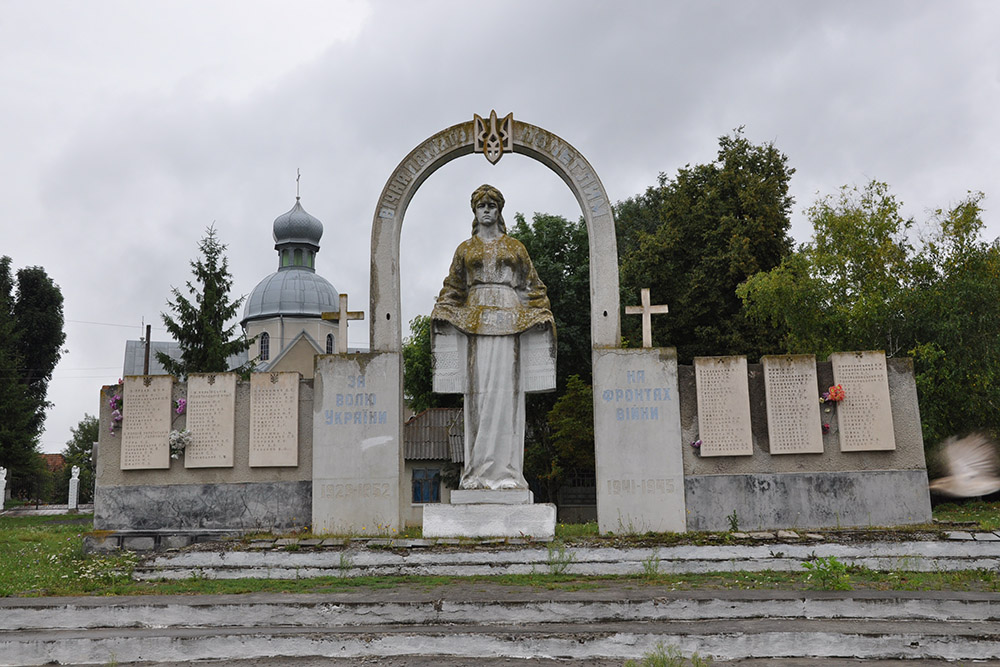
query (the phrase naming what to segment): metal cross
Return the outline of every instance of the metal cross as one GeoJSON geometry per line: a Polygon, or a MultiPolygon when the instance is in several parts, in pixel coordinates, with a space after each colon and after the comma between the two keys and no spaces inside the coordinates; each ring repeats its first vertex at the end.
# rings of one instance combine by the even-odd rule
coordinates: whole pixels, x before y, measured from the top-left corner
{"type": "Polygon", "coordinates": [[[347,307],[348,297],[346,293],[339,294],[339,312],[323,312],[321,316],[325,320],[329,320],[338,321],[338,332],[337,337],[338,349],[338,353],[343,354],[348,353],[348,320],[364,320],[364,315],[363,311],[348,311],[347,307]]]}
{"type": "Polygon", "coordinates": [[[668,313],[668,305],[650,305],[650,292],[648,288],[641,288],[641,306],[626,306],[625,311],[626,314],[642,314],[643,347],[648,348],[652,347],[651,321],[651,314],[664,314],[668,313]]]}

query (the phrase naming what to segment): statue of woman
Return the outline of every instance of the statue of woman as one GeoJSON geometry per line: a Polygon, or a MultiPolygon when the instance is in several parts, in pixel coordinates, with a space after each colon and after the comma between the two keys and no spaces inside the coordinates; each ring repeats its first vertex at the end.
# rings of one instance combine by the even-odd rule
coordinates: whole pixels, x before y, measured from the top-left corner
{"type": "Polygon", "coordinates": [[[555,325],[545,287],[538,276],[523,244],[507,235],[502,213],[504,198],[496,188],[484,184],[473,192],[470,203],[475,214],[471,238],[459,245],[432,314],[435,349],[435,391],[441,391],[438,375],[446,349],[455,352],[451,370],[462,377],[450,390],[465,393],[464,468],[461,483],[462,489],[528,489],[522,472],[525,417],[525,392],[554,390],[555,370],[555,325]],[[441,339],[451,337],[453,344],[441,343],[441,339]]]}

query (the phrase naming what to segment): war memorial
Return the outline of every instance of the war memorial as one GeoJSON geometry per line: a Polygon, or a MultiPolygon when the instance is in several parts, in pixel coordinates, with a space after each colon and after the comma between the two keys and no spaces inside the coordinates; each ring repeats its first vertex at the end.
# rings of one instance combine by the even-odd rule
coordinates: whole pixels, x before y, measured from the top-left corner
{"type": "MultiPolygon", "coordinates": [[[[403,527],[409,484],[403,473],[402,327],[399,266],[400,234],[408,204],[421,184],[445,163],[458,158],[497,160],[516,154],[542,162],[563,180],[579,203],[589,236],[594,417],[598,523],[601,533],[725,531],[734,515],[741,526],[761,529],[904,525],[929,522],[931,514],[913,368],[907,359],[888,359],[879,351],[844,351],[824,360],[798,355],[769,356],[752,365],[742,356],[697,358],[692,366],[679,366],[674,348],[651,348],[648,331],[667,310],[642,294],[641,305],[621,308],[613,209],[596,171],[576,148],[547,130],[496,112],[445,128],[413,148],[389,177],[375,206],[371,235],[370,343],[368,352],[348,352],[344,335],[336,352],[315,355],[312,379],[295,372],[260,372],[241,382],[234,373],[194,374],[182,383],[167,375],[137,375],[102,390],[94,529],[135,535],[143,532],[180,545],[193,533],[283,532],[308,526],[317,534],[386,535],[403,527]],[[621,347],[621,316],[643,316],[644,347],[621,347]],[[188,430],[190,439],[182,454],[171,457],[171,431],[188,430]],[[844,399],[821,403],[821,394],[839,384],[844,399]]],[[[439,268],[444,284],[433,314],[434,390],[465,396],[464,470],[449,503],[424,506],[424,537],[530,537],[546,541],[554,536],[556,507],[534,502],[523,476],[524,394],[555,387],[554,326],[547,296],[522,245],[504,234],[501,191],[469,183],[473,218],[472,236],[457,249],[452,266],[439,268]]],[[[346,299],[342,296],[338,325],[347,326],[346,299]]]]}

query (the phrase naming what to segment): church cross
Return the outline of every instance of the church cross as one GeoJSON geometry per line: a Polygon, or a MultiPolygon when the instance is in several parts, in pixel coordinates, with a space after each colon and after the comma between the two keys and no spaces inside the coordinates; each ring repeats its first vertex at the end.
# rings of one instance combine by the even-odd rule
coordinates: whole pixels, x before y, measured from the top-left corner
{"type": "Polygon", "coordinates": [[[338,347],[338,353],[343,354],[348,353],[348,320],[364,320],[364,315],[363,311],[347,311],[348,294],[342,292],[339,296],[339,312],[323,312],[321,316],[325,320],[329,320],[338,321],[338,333],[337,337],[338,347]]]}
{"type": "Polygon", "coordinates": [[[650,305],[650,292],[648,288],[641,288],[641,306],[626,306],[625,311],[626,314],[642,314],[643,347],[648,348],[652,347],[651,321],[651,314],[666,314],[668,311],[668,305],[650,305]]]}

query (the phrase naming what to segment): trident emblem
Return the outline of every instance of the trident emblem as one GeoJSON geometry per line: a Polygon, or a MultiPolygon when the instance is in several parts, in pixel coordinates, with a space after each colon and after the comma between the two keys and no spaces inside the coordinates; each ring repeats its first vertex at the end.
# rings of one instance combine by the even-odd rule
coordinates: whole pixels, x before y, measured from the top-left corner
{"type": "Polygon", "coordinates": [[[496,164],[505,152],[513,152],[513,114],[509,113],[499,122],[495,109],[490,111],[489,124],[478,114],[474,114],[474,130],[475,138],[474,151],[483,153],[491,164],[496,164]]]}

